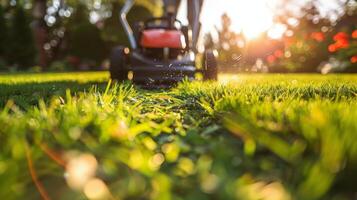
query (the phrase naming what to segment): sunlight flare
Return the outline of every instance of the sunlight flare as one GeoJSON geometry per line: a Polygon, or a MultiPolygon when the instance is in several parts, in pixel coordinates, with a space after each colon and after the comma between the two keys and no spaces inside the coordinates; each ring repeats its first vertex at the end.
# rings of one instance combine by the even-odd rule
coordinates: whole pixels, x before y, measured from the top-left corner
{"type": "Polygon", "coordinates": [[[243,32],[248,39],[253,39],[259,36],[265,31],[269,30],[274,24],[274,8],[277,4],[277,0],[253,0],[249,1],[239,0],[223,0],[223,2],[219,4],[214,0],[207,0],[205,4],[205,8],[203,12],[202,20],[204,24],[204,28],[207,32],[210,28],[220,23],[220,15],[227,13],[231,17],[232,21],[232,29],[237,32],[243,32]]]}
{"type": "Polygon", "coordinates": [[[269,9],[267,5],[267,0],[254,0],[250,1],[234,1],[236,11],[229,13],[232,19],[232,28],[236,31],[242,31],[248,39],[252,39],[257,37],[263,32],[269,29],[273,24],[273,13],[269,9]]]}

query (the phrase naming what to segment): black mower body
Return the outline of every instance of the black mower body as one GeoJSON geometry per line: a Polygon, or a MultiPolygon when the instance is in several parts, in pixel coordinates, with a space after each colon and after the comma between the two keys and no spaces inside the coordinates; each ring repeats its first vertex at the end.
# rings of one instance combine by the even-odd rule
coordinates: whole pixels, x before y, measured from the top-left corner
{"type": "Polygon", "coordinates": [[[193,80],[197,71],[195,63],[195,57],[193,53],[190,59],[189,54],[180,60],[176,59],[170,59],[166,60],[145,58],[142,54],[134,52],[129,55],[129,59],[128,68],[133,74],[133,81],[137,83],[169,83],[181,81],[186,77],[191,80],[193,80]]]}

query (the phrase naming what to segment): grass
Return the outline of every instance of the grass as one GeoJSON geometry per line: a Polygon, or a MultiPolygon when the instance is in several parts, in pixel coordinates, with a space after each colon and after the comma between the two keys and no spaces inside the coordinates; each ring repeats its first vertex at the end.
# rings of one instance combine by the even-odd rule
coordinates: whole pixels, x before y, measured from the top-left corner
{"type": "Polygon", "coordinates": [[[5,199],[105,199],[253,199],[322,199],[345,200],[354,198],[356,194],[355,183],[357,179],[357,76],[351,75],[250,75],[222,76],[220,83],[185,82],[169,90],[143,90],[129,84],[108,84],[108,75],[104,73],[60,74],[0,76],[0,198],[5,199]]]}

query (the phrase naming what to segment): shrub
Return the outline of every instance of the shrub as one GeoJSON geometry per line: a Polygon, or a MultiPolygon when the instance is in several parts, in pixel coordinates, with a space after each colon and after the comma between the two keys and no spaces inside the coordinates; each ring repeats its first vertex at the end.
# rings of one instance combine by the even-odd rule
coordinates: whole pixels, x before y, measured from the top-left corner
{"type": "Polygon", "coordinates": [[[56,61],[52,63],[49,68],[49,71],[62,72],[69,71],[73,70],[71,66],[65,61],[56,61]]]}
{"type": "Polygon", "coordinates": [[[330,44],[328,49],[339,61],[343,61],[347,63],[347,67],[344,72],[357,72],[357,39],[355,35],[357,30],[353,30],[355,31],[343,32],[341,31],[335,34],[334,38],[333,36],[334,43],[330,44]]]}

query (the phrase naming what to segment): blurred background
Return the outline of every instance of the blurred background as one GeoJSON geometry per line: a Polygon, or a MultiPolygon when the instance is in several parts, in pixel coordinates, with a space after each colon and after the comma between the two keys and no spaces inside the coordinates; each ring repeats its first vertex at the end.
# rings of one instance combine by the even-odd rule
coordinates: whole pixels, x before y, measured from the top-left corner
{"type": "MultiPolygon", "coordinates": [[[[206,0],[201,18],[203,29],[201,34],[200,45],[201,51],[206,47],[213,47],[217,49],[219,54],[219,64],[221,72],[241,72],[286,73],[290,72],[303,73],[352,73],[357,72],[357,0],[253,0],[249,1],[237,0],[206,0]]],[[[121,0],[0,0],[0,72],[22,72],[106,70],[108,66],[108,56],[111,49],[118,45],[128,45],[127,39],[118,19],[118,13],[125,1],[121,0]]],[[[134,25],[136,21],[143,20],[151,16],[161,16],[162,0],[137,0],[137,4],[128,16],[129,22],[134,25]]],[[[184,14],[183,8],[178,17],[185,23],[184,14]]]]}

